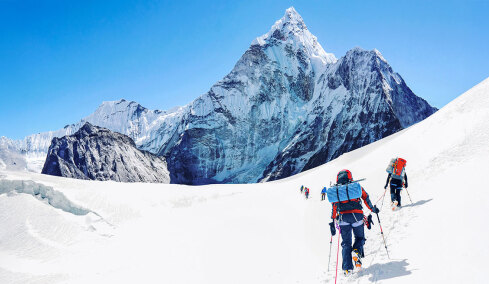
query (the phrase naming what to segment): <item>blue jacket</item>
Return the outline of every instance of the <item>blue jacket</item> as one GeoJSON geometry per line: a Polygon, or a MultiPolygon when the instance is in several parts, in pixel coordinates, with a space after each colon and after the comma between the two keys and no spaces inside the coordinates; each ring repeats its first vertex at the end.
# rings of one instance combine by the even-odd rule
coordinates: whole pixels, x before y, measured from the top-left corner
{"type": "Polygon", "coordinates": [[[321,192],[321,194],[325,194],[327,189],[325,188],[327,187],[324,187],[321,192]]]}

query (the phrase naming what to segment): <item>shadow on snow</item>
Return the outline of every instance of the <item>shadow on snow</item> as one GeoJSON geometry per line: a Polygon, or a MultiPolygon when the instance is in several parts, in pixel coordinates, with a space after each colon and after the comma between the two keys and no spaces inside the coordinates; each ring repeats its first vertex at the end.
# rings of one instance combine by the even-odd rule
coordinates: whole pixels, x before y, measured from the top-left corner
{"type": "Polygon", "coordinates": [[[405,207],[413,207],[422,205],[429,202],[433,200],[433,198],[426,200],[420,200],[412,204],[404,205],[402,206],[405,207]]]}
{"type": "Polygon", "coordinates": [[[409,264],[406,259],[399,261],[393,261],[386,263],[375,264],[369,267],[362,270],[361,272],[362,276],[366,276],[370,274],[369,281],[374,282],[376,281],[389,279],[404,276],[411,274],[411,271],[406,269],[409,264]]]}

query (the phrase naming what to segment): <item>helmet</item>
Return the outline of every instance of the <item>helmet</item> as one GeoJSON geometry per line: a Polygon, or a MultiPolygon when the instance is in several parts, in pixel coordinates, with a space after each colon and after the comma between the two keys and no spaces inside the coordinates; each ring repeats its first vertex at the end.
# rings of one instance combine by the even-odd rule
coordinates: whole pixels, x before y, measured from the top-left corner
{"type": "Polygon", "coordinates": [[[337,184],[346,184],[352,181],[353,181],[353,179],[352,175],[350,171],[346,169],[342,170],[337,174],[337,184]]]}

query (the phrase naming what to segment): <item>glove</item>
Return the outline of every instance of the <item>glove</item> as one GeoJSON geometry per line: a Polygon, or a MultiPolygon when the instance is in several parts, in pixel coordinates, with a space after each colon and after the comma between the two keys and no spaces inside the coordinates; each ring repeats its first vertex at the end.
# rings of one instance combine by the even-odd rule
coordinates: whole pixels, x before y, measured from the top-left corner
{"type": "Polygon", "coordinates": [[[368,229],[370,230],[371,229],[371,225],[368,220],[368,217],[364,215],[363,218],[364,224],[367,228],[368,229]]]}
{"type": "Polygon", "coordinates": [[[332,237],[333,236],[336,234],[336,230],[334,222],[330,222],[329,224],[332,237]]]}
{"type": "Polygon", "coordinates": [[[372,210],[372,212],[377,214],[377,213],[381,212],[380,211],[377,207],[375,204],[372,210]]]}
{"type": "Polygon", "coordinates": [[[374,225],[372,218],[372,216],[370,213],[367,218],[367,222],[368,222],[367,228],[370,230],[372,225],[374,225]]]}

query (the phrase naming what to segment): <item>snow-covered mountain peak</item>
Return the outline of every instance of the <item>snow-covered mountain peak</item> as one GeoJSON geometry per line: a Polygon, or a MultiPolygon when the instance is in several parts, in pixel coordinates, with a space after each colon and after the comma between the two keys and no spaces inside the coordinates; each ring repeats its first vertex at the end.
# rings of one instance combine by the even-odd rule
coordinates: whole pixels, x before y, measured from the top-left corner
{"type": "Polygon", "coordinates": [[[112,107],[120,105],[125,106],[129,105],[131,103],[135,103],[132,101],[128,101],[124,99],[119,99],[121,100],[111,101],[103,101],[101,105],[98,107],[112,107]]]}
{"type": "Polygon", "coordinates": [[[375,49],[370,50],[366,50],[362,48],[357,46],[347,52],[345,56],[347,58],[359,57],[363,57],[371,59],[374,58],[374,59],[378,59],[386,63],[388,62],[386,60],[383,56],[380,51],[374,48],[375,49]]]}
{"type": "Polygon", "coordinates": [[[113,101],[104,101],[96,110],[92,115],[93,116],[98,116],[98,117],[119,112],[123,112],[127,110],[129,108],[136,109],[140,109],[140,111],[142,111],[146,110],[146,109],[136,102],[132,101],[128,101],[124,99],[119,99],[121,100],[113,101]]]}
{"type": "Polygon", "coordinates": [[[84,136],[89,136],[89,135],[98,131],[102,131],[101,132],[110,130],[98,127],[97,127],[93,125],[88,122],[87,122],[73,135],[84,136]]]}
{"type": "Polygon", "coordinates": [[[360,47],[355,47],[347,52],[342,58],[340,58],[336,67],[341,69],[345,69],[354,70],[360,74],[368,74],[372,71],[376,70],[378,74],[384,78],[384,80],[388,80],[392,77],[398,84],[401,83],[402,79],[398,74],[394,72],[389,64],[379,51],[376,49],[370,50],[366,50],[360,47]]]}
{"type": "Polygon", "coordinates": [[[285,15],[279,20],[276,22],[272,28],[272,30],[283,30],[287,29],[293,32],[300,32],[304,30],[308,30],[302,18],[298,12],[292,7],[291,7],[287,9],[286,10],[285,15]]]}
{"type": "Polygon", "coordinates": [[[280,46],[294,52],[300,49],[304,51],[307,56],[319,59],[323,65],[330,63],[335,63],[337,60],[333,53],[326,53],[313,34],[311,34],[299,13],[292,7],[289,7],[286,11],[284,16],[276,22],[267,33],[255,39],[252,43],[252,45],[269,46],[280,46]]]}

